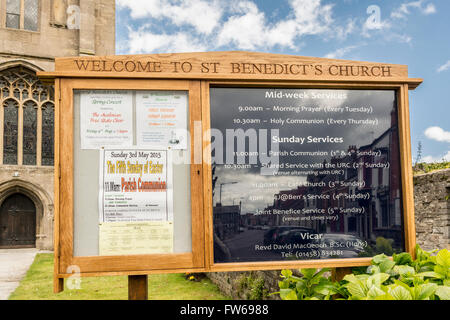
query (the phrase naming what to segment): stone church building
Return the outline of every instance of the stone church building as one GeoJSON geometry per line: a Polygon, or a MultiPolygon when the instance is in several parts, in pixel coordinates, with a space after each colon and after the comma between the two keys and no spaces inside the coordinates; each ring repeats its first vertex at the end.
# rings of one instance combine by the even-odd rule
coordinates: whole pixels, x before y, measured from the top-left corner
{"type": "Polygon", "coordinates": [[[41,83],[36,76],[37,71],[54,71],[54,57],[61,56],[96,55],[110,55],[115,53],[115,0],[0,0],[0,248],[36,247],[40,249],[53,249],[53,217],[54,199],[53,192],[54,174],[54,88],[41,83]]]}

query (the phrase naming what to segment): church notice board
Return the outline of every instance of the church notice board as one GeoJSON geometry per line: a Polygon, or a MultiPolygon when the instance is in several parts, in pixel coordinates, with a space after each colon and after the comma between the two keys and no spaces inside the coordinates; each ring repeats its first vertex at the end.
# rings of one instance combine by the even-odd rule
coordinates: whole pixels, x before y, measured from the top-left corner
{"type": "Polygon", "coordinates": [[[414,252],[415,238],[409,117],[408,90],[416,88],[423,80],[408,77],[407,67],[403,65],[325,59],[250,52],[196,53],[63,58],[57,58],[55,72],[39,74],[42,80],[54,81],[56,91],[55,188],[55,281],[70,277],[75,268],[83,276],[126,274],[131,275],[171,272],[201,272],[280,269],[285,268],[365,266],[377,253],[414,252]]]}

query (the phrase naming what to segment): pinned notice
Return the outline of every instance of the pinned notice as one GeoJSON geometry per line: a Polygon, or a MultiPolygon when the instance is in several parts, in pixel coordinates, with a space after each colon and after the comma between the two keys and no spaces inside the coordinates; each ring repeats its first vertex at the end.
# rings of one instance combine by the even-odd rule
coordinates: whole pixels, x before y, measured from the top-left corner
{"type": "Polygon", "coordinates": [[[130,222],[153,221],[173,221],[172,158],[169,150],[123,149],[108,150],[102,149],[100,153],[99,208],[99,222],[130,222]]]}
{"type": "Polygon", "coordinates": [[[173,253],[173,198],[172,175],[172,159],[170,150],[124,149],[107,150],[103,149],[100,152],[99,206],[99,255],[106,255],[173,253]]]}
{"type": "Polygon", "coordinates": [[[131,146],[133,142],[133,126],[132,91],[116,91],[98,90],[96,91],[84,91],[81,93],[80,110],[80,127],[81,149],[99,149],[103,147],[116,147],[131,146]]]}
{"type": "Polygon", "coordinates": [[[143,146],[149,145],[163,147],[170,147],[173,149],[187,149],[187,142],[188,138],[187,129],[187,114],[188,96],[187,92],[167,91],[150,91],[146,92],[136,92],[136,116],[137,144],[143,146]]]}
{"type": "Polygon", "coordinates": [[[116,222],[99,224],[99,255],[103,256],[108,255],[153,254],[165,254],[173,252],[173,223],[165,221],[152,221],[148,222],[116,222]]]}

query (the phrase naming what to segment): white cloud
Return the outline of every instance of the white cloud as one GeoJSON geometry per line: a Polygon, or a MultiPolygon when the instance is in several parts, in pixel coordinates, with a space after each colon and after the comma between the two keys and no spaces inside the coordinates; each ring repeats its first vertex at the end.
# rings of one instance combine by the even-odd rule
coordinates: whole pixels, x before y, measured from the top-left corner
{"type": "Polygon", "coordinates": [[[430,163],[445,161],[450,161],[450,151],[447,152],[447,153],[441,156],[426,156],[421,159],[421,162],[430,163]]]}
{"type": "Polygon", "coordinates": [[[131,17],[135,19],[146,18],[162,19],[165,18],[171,20],[176,26],[187,25],[194,27],[197,32],[204,34],[209,34],[217,27],[223,13],[222,5],[217,1],[193,0],[183,0],[179,1],[171,0],[117,0],[118,6],[129,8],[131,13],[131,17]]]}
{"type": "Polygon", "coordinates": [[[412,40],[412,37],[406,34],[399,34],[392,32],[394,33],[387,34],[386,37],[387,40],[392,41],[398,43],[402,43],[411,44],[412,40]]]}
{"type": "Polygon", "coordinates": [[[370,31],[375,30],[380,31],[389,29],[391,26],[391,24],[386,20],[375,23],[373,22],[369,22],[369,20],[364,23],[361,34],[366,38],[370,38],[371,36],[370,31]]]}
{"type": "Polygon", "coordinates": [[[117,0],[116,3],[118,7],[126,7],[130,9],[131,13],[131,17],[135,19],[143,18],[149,16],[158,18],[158,17],[162,16],[163,3],[167,1],[159,0],[149,0],[145,1],[137,0],[117,0]]]}
{"type": "Polygon", "coordinates": [[[349,19],[346,25],[340,26],[341,25],[336,25],[334,28],[334,33],[338,39],[343,40],[345,39],[357,29],[356,20],[357,19],[349,19]]]}
{"type": "Polygon", "coordinates": [[[440,66],[437,70],[437,72],[440,72],[438,73],[446,71],[450,69],[450,60],[448,60],[444,65],[440,66]]]}
{"type": "Polygon", "coordinates": [[[388,20],[383,20],[377,21],[368,19],[364,24],[362,33],[364,36],[368,36],[368,30],[381,30],[388,29],[392,26],[391,25],[388,20]]]}
{"type": "Polygon", "coordinates": [[[266,30],[264,13],[260,11],[254,3],[249,1],[243,1],[238,3],[237,7],[235,9],[237,14],[230,16],[220,31],[217,38],[218,42],[218,46],[226,45],[232,43],[233,43],[242,49],[251,50],[265,43],[265,36],[266,30]]]}
{"type": "Polygon", "coordinates": [[[148,53],[156,51],[169,53],[174,52],[199,52],[204,51],[208,48],[193,37],[189,33],[183,32],[172,34],[156,34],[142,30],[135,31],[130,29],[128,36],[129,36],[128,43],[128,52],[132,54],[148,53]]]}
{"type": "Polygon", "coordinates": [[[430,127],[427,129],[426,129],[424,133],[427,138],[441,142],[446,142],[450,143],[450,132],[443,129],[439,127],[435,126],[434,127],[430,127]]]}
{"type": "Polygon", "coordinates": [[[427,6],[422,12],[427,15],[436,13],[437,12],[435,7],[434,4],[431,3],[427,5],[427,6]]]}
{"type": "Polygon", "coordinates": [[[328,58],[333,59],[337,59],[342,58],[347,54],[357,48],[361,46],[362,45],[352,45],[354,46],[349,46],[337,49],[336,51],[328,53],[325,57],[328,58]]]}
{"type": "Polygon", "coordinates": [[[307,36],[319,36],[326,41],[330,39],[344,40],[357,30],[357,18],[350,18],[345,21],[334,21],[333,16],[334,5],[325,3],[321,0],[286,0],[289,7],[289,12],[286,16],[277,18],[272,14],[263,12],[253,0],[144,0],[117,0],[117,5],[120,9],[128,11],[131,19],[135,20],[133,25],[141,25],[146,22],[145,27],[128,27],[127,38],[120,41],[117,45],[122,53],[150,53],[154,52],[197,51],[217,50],[224,48],[232,48],[238,50],[269,50],[274,47],[286,48],[299,50],[303,45],[303,38],[307,36]]]}
{"type": "Polygon", "coordinates": [[[393,11],[392,10],[391,17],[394,18],[405,19],[408,14],[409,16],[410,12],[410,8],[420,8],[422,4],[422,0],[417,1],[411,2],[401,4],[401,6],[393,11]]]}
{"type": "MultiPolygon", "coordinates": [[[[250,1],[241,1],[237,2],[231,15],[225,23],[218,33],[218,46],[222,46],[234,44],[240,48],[252,50],[258,47],[272,47],[278,45],[292,48],[296,48],[296,40],[301,37],[307,35],[331,34],[334,21],[332,18],[332,5],[322,5],[320,0],[291,0],[289,3],[292,9],[292,15],[274,24],[270,24],[266,18],[264,12],[261,12],[254,2],[250,1]]],[[[341,30],[338,36],[345,37],[348,33],[341,30]]]]}
{"type": "Polygon", "coordinates": [[[294,11],[295,18],[294,19],[297,25],[297,29],[300,35],[315,34],[320,34],[329,31],[335,21],[332,18],[332,11],[333,5],[322,5],[320,0],[291,0],[290,4],[294,11]]]}
{"type": "Polygon", "coordinates": [[[436,9],[433,3],[429,3],[425,5],[426,0],[417,0],[419,1],[415,1],[402,3],[400,7],[391,12],[391,18],[398,19],[406,19],[409,14],[411,13],[410,9],[417,9],[423,14],[427,15],[436,13],[436,9]]]}

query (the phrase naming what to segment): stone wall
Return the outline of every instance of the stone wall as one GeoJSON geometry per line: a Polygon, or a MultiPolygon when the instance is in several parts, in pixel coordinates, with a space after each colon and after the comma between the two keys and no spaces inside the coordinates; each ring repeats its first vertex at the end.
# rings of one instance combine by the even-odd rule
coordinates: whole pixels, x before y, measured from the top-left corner
{"type": "MultiPolygon", "coordinates": [[[[446,169],[427,174],[419,175],[414,177],[415,218],[416,222],[416,242],[425,250],[450,248],[449,242],[450,236],[450,169],[446,169]]],[[[211,273],[207,273],[207,276],[219,287],[221,291],[235,299],[279,299],[278,295],[269,295],[279,290],[278,285],[280,278],[280,270],[276,271],[229,272],[211,273]]]]}
{"type": "Polygon", "coordinates": [[[53,223],[54,205],[53,201],[54,179],[54,167],[20,166],[2,165],[0,168],[0,206],[6,198],[14,193],[22,193],[32,200],[36,209],[36,248],[43,250],[53,250],[53,223]]]}
{"type": "Polygon", "coordinates": [[[450,169],[434,171],[433,173],[419,175],[414,177],[414,193],[416,232],[416,242],[425,250],[450,248],[449,240],[450,238],[450,181],[450,169]]]}
{"type": "MultiPolygon", "coordinates": [[[[0,63],[12,60],[25,60],[38,66],[45,71],[53,71],[53,57],[77,56],[85,54],[94,55],[110,55],[115,53],[115,0],[69,0],[65,1],[59,0],[42,0],[38,12],[39,22],[38,31],[31,31],[20,29],[5,28],[5,14],[0,15],[0,63]],[[74,26],[79,22],[79,27],[69,28],[66,24],[66,20],[71,17],[77,20],[76,10],[67,14],[70,5],[80,8],[80,21],[75,21],[74,26]]],[[[7,1],[0,1],[0,7],[7,1]]]]}

